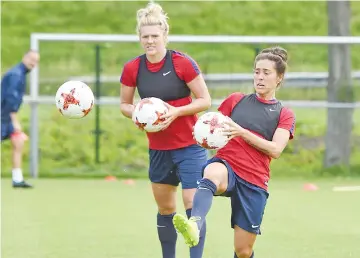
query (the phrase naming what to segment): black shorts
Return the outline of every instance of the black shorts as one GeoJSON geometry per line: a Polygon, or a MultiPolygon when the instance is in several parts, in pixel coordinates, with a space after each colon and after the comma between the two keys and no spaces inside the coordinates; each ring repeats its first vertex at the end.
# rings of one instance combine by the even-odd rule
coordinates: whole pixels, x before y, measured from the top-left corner
{"type": "Polygon", "coordinates": [[[240,178],[233,170],[227,161],[216,157],[211,158],[213,159],[208,160],[204,168],[208,165],[215,162],[223,163],[226,167],[228,172],[228,186],[226,191],[219,196],[231,197],[231,208],[232,212],[231,219],[231,227],[234,228],[234,224],[245,230],[251,233],[261,234],[260,228],[265,208],[267,201],[269,195],[267,191],[240,178]]]}
{"type": "Polygon", "coordinates": [[[191,146],[173,150],[149,150],[149,158],[150,162],[149,171],[149,177],[152,183],[158,183],[168,184],[178,186],[181,181],[182,189],[190,189],[197,188],[198,184],[202,177],[202,169],[207,160],[207,151],[198,145],[189,145],[191,146]]]}

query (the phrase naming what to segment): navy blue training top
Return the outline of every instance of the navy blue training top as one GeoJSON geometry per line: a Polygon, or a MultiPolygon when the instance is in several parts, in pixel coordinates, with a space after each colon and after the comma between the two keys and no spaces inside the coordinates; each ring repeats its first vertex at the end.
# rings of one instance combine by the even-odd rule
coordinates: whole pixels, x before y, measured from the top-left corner
{"type": "Polygon", "coordinates": [[[26,76],[29,71],[23,63],[19,63],[6,72],[3,77],[1,83],[1,122],[11,122],[10,113],[14,112],[18,112],[19,109],[23,101],[23,97],[25,93],[26,89],[26,76]]]}

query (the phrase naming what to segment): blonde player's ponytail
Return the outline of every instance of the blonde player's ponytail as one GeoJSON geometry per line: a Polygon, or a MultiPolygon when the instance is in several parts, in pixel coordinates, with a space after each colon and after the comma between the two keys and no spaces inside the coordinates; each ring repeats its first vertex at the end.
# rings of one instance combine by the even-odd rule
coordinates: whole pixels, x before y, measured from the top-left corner
{"type": "Polygon", "coordinates": [[[150,2],[146,7],[146,8],[139,9],[137,12],[137,25],[136,30],[139,35],[140,33],[140,28],[143,26],[159,25],[163,30],[165,35],[168,35],[169,31],[169,26],[167,21],[168,17],[167,15],[159,4],[152,2],[150,2]]]}

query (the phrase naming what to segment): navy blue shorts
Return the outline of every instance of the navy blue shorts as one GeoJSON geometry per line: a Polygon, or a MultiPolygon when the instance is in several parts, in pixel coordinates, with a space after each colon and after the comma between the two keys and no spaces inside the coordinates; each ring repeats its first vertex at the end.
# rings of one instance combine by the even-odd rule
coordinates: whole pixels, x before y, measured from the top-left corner
{"type": "Polygon", "coordinates": [[[10,138],[11,134],[14,132],[14,128],[11,122],[5,123],[1,122],[1,141],[5,140],[10,138]]]}
{"type": "Polygon", "coordinates": [[[149,150],[149,157],[150,161],[149,172],[149,177],[152,182],[178,186],[181,181],[182,189],[190,189],[197,188],[199,180],[202,178],[202,169],[207,160],[207,151],[197,144],[182,148],[173,150],[149,150]]]}
{"type": "Polygon", "coordinates": [[[228,186],[226,191],[219,196],[231,197],[231,207],[232,211],[231,220],[231,227],[234,228],[234,224],[245,230],[251,233],[257,234],[261,234],[260,227],[268,197],[269,195],[267,191],[240,178],[233,170],[227,161],[221,159],[216,157],[209,159],[203,169],[209,164],[216,162],[222,163],[227,167],[228,173],[228,186]]]}

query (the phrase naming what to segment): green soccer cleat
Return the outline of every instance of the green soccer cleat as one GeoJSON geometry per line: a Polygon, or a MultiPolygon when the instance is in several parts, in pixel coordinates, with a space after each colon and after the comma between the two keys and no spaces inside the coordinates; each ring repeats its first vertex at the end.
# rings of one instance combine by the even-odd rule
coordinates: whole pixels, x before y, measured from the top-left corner
{"type": "Polygon", "coordinates": [[[173,218],[173,222],[174,226],[178,233],[180,233],[184,238],[186,244],[190,247],[196,246],[199,242],[199,231],[198,226],[196,222],[200,218],[192,217],[188,219],[184,216],[179,214],[175,214],[173,218]]]}

